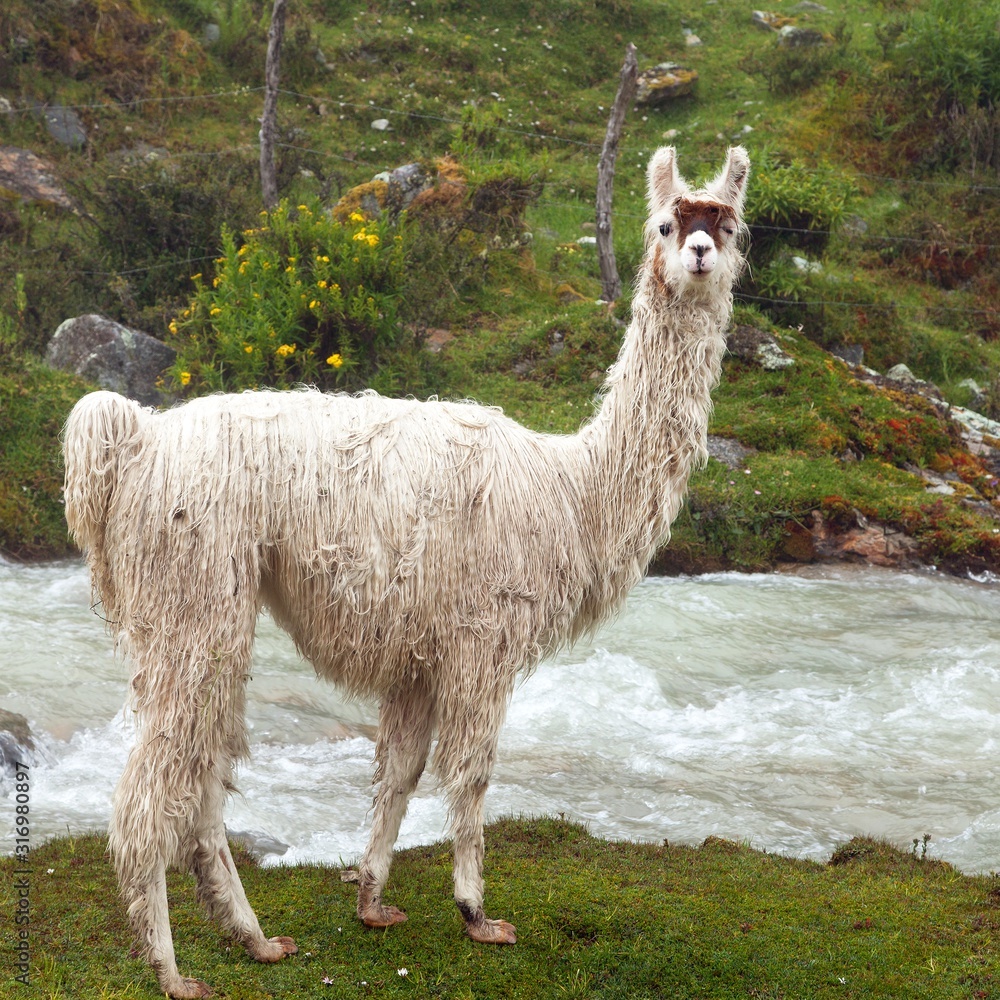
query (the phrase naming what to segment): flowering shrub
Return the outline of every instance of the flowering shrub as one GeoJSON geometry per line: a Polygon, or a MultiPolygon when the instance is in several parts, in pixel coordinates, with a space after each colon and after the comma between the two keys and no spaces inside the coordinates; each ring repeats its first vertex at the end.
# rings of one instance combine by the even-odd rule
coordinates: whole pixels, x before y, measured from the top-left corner
{"type": "Polygon", "coordinates": [[[404,276],[404,229],[368,219],[355,211],[344,224],[333,220],[314,204],[290,207],[284,202],[271,213],[261,212],[260,228],[243,230],[242,241],[224,228],[216,275],[209,283],[199,274],[191,276],[196,289],[188,307],[168,325],[178,356],[170,373],[176,384],[192,392],[232,391],[263,386],[286,388],[303,381],[326,389],[363,385],[402,338],[396,309],[404,276]]]}

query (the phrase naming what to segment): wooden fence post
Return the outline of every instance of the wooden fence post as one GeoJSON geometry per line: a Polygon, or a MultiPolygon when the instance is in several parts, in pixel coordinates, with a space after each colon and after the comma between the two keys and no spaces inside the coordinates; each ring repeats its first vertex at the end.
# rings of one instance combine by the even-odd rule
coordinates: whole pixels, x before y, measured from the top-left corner
{"type": "Polygon", "coordinates": [[[612,108],[598,167],[598,180],[596,194],[596,234],[598,255],[602,284],[602,298],[608,302],[614,302],[621,294],[621,282],[618,275],[613,247],[611,211],[615,165],[618,144],[627,110],[633,99],[637,88],[637,61],[635,44],[628,43],[619,85],[612,108]]]}
{"type": "Polygon", "coordinates": [[[271,22],[269,29],[265,71],[265,94],[260,133],[260,169],[263,205],[269,212],[278,204],[278,197],[274,149],[277,136],[277,106],[280,77],[280,56],[285,22],[286,0],[274,0],[271,22]]]}

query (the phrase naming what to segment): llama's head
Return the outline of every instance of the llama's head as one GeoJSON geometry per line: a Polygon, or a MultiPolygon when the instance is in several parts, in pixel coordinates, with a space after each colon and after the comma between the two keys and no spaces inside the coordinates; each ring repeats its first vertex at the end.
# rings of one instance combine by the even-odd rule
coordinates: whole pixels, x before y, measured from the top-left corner
{"type": "Polygon", "coordinates": [[[744,227],[742,216],[749,170],[749,158],[744,147],[730,147],[724,166],[716,178],[704,188],[692,191],[678,172],[674,147],[663,147],[654,154],[648,166],[649,217],[646,230],[648,258],[657,277],[677,292],[697,289],[714,290],[724,286],[727,290],[740,272],[744,261],[739,244],[744,227]]]}

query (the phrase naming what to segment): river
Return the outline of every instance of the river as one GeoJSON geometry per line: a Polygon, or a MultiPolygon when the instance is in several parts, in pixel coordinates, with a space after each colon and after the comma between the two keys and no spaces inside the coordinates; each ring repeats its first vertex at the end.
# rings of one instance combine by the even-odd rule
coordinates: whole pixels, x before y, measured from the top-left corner
{"type": "MultiPolygon", "coordinates": [[[[519,685],[511,705],[487,802],[488,814],[565,814],[601,837],[696,843],[711,835],[744,841],[759,849],[822,860],[853,834],[874,834],[904,846],[930,832],[929,853],[972,873],[1000,868],[1000,795],[997,742],[1000,731],[1000,586],[937,575],[853,568],[827,568],[768,575],[717,574],[691,578],[649,578],[635,590],[622,614],[590,641],[545,662],[519,685]]],[[[127,668],[116,659],[91,602],[86,568],[73,561],[29,566],[0,562],[0,705],[28,717],[38,743],[30,790],[33,839],[107,828],[112,791],[132,740],[132,724],[122,715],[127,668]]],[[[253,758],[242,767],[226,819],[230,830],[251,831],[289,846],[267,861],[348,861],[363,849],[370,820],[374,706],[349,702],[316,677],[269,618],[261,617],[248,696],[253,758]]],[[[422,780],[401,830],[400,846],[431,842],[446,836],[444,803],[430,774],[422,780]]],[[[12,852],[14,807],[10,783],[0,785],[0,850],[12,852]]]]}

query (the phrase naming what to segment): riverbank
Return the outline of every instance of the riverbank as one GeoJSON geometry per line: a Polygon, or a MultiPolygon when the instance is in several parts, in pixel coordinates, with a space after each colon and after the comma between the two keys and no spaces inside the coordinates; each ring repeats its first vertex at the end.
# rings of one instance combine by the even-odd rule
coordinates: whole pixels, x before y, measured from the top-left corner
{"type": "MultiPolygon", "coordinates": [[[[697,848],[597,840],[578,825],[548,818],[503,820],[486,827],[487,908],[517,924],[519,944],[505,950],[476,946],[465,937],[451,898],[451,849],[442,842],[398,852],[386,896],[409,913],[409,922],[384,932],[367,930],[355,918],[355,885],[343,882],[336,867],[259,868],[245,851],[236,852],[242,879],[266,933],[292,935],[300,953],[274,966],[258,966],[203,918],[190,876],[168,875],[174,939],[182,972],[208,980],[219,996],[249,1000],[283,997],[523,997],[668,998],[675,1000],[770,998],[895,1000],[996,997],[1000,975],[1000,895],[994,877],[964,877],[946,864],[924,858],[919,842],[911,853],[863,837],[843,845],[826,864],[792,860],[713,837],[697,848]]],[[[130,937],[102,837],[61,838],[39,846],[29,858],[31,984],[48,996],[129,1000],[158,995],[152,971],[129,953],[130,937]]],[[[0,859],[4,912],[14,912],[15,861],[0,859]]]]}

